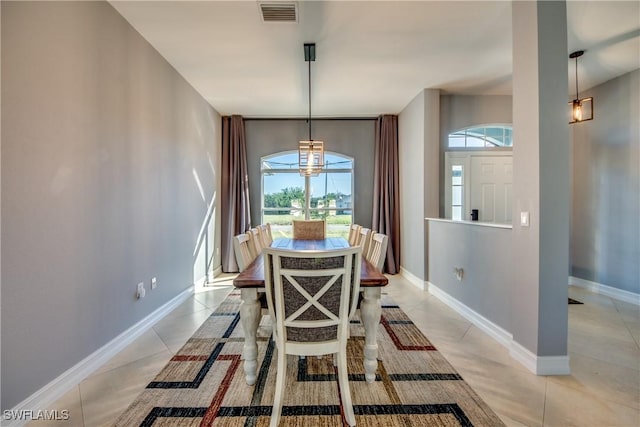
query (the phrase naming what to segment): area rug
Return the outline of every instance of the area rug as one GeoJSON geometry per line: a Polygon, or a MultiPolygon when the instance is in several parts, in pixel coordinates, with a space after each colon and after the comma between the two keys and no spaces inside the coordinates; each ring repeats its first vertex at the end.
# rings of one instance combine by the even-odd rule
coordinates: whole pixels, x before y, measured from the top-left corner
{"type": "MultiPolygon", "coordinates": [[[[271,331],[269,316],[263,316],[258,333],[258,379],[254,386],[246,385],[242,359],[243,337],[239,316],[240,294],[234,291],[214,312],[120,417],[115,426],[198,426],[253,427],[268,426],[273,402],[277,361],[275,343],[269,339],[271,331]]],[[[379,361],[375,383],[367,383],[364,378],[363,358],[364,330],[359,321],[352,321],[348,352],[349,378],[357,426],[504,426],[496,415],[468,385],[398,306],[385,296],[382,302],[382,316],[378,331],[379,361]]],[[[337,377],[331,356],[302,358],[288,356],[287,383],[280,426],[345,426],[338,392],[337,377]]]]}

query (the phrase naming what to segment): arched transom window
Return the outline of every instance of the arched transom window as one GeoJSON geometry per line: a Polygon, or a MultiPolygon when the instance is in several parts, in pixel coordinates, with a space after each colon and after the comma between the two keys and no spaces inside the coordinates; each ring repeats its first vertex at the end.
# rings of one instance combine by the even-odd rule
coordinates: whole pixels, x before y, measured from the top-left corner
{"type": "Polygon", "coordinates": [[[512,147],[513,143],[513,133],[511,125],[487,125],[480,127],[472,127],[460,130],[449,134],[448,139],[448,147],[453,148],[485,148],[508,147],[512,147]]]}

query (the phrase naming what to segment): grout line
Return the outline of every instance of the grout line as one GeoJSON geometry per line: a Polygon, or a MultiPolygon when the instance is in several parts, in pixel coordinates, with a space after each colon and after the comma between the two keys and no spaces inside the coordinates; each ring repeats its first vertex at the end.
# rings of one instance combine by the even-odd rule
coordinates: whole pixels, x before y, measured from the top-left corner
{"type": "Polygon", "coordinates": [[[78,391],[78,396],[80,401],[81,417],[82,418],[81,421],[83,427],[85,426],[85,422],[84,420],[85,416],[84,411],[85,411],[84,406],[82,395],[80,388],[80,384],[77,385],[78,391]]]}
{"type": "Polygon", "coordinates": [[[627,322],[628,321],[625,321],[623,313],[620,310],[614,299],[613,301],[613,305],[620,319],[624,325],[632,339],[635,343],[639,350],[640,350],[640,342],[636,338],[630,328],[627,322]]]}
{"type": "Polygon", "coordinates": [[[462,336],[459,341],[462,342],[467,335],[473,326],[474,326],[473,323],[469,323],[469,325],[462,336]]]}
{"type": "Polygon", "coordinates": [[[545,420],[547,401],[548,382],[548,378],[545,378],[544,393],[543,405],[542,412],[542,427],[546,426],[545,425],[545,420]]]}

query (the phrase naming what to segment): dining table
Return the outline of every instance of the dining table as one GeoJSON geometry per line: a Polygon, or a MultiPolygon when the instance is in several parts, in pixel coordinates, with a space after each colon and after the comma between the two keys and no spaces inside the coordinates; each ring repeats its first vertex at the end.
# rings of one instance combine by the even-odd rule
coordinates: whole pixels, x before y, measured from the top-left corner
{"type": "MultiPolygon", "coordinates": [[[[260,253],[245,270],[239,273],[233,281],[234,287],[239,289],[241,293],[240,320],[244,334],[243,356],[246,381],[248,385],[254,385],[257,379],[257,360],[258,350],[256,337],[261,317],[260,295],[265,294],[264,263],[264,256],[260,253]]],[[[374,381],[378,362],[377,328],[381,318],[381,289],[388,284],[388,279],[380,272],[363,256],[362,260],[360,278],[360,291],[362,298],[360,305],[361,320],[365,331],[364,362],[365,380],[370,383],[374,381]]],[[[270,247],[282,249],[300,251],[328,251],[341,249],[349,247],[348,241],[341,237],[328,237],[322,240],[299,240],[288,238],[278,238],[273,240],[270,247]]]]}

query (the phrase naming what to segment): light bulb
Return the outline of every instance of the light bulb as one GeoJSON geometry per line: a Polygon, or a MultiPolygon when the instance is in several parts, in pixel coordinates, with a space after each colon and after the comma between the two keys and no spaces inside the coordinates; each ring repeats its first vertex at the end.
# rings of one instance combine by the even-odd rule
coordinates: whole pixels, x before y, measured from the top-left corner
{"type": "Polygon", "coordinates": [[[580,101],[576,99],[576,100],[573,101],[573,120],[577,122],[582,120],[582,106],[580,101]]]}
{"type": "Polygon", "coordinates": [[[310,149],[310,151],[308,156],[307,167],[307,171],[310,173],[312,171],[313,165],[313,154],[310,149]]]}

